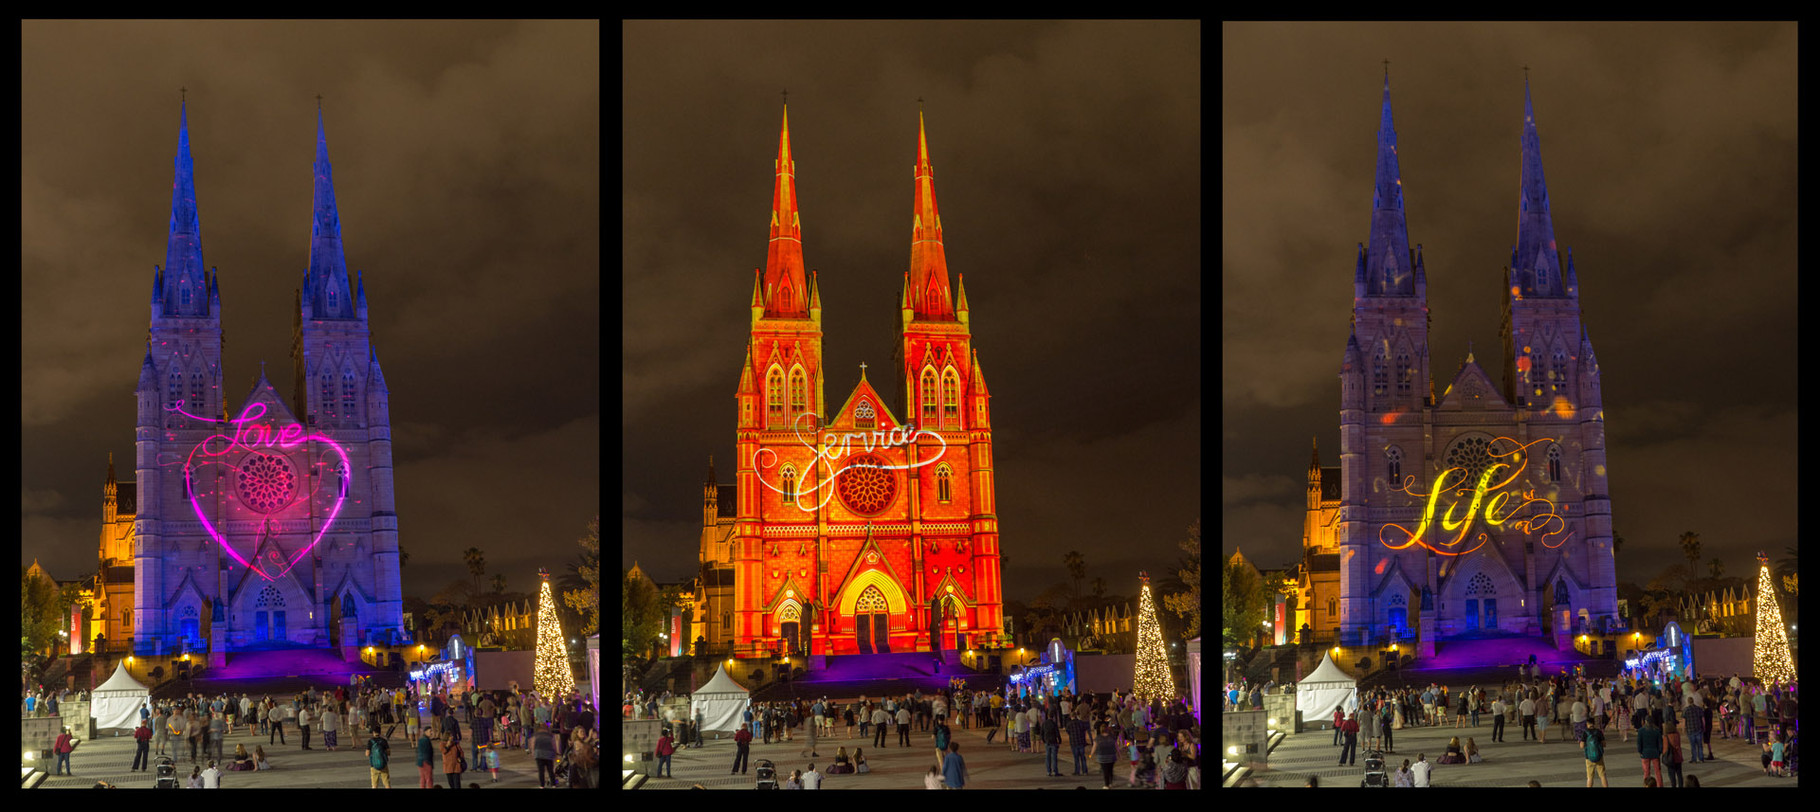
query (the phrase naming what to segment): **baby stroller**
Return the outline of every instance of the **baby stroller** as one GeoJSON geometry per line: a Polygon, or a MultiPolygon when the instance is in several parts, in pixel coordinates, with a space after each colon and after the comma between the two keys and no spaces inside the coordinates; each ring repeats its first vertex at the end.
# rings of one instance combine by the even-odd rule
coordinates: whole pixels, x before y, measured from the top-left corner
{"type": "Polygon", "coordinates": [[[154,761],[155,778],[154,789],[180,789],[180,781],[177,775],[176,766],[173,759],[168,756],[159,756],[154,761]]]}
{"type": "Polygon", "coordinates": [[[1391,787],[1389,775],[1385,769],[1385,763],[1382,752],[1377,750],[1372,750],[1366,752],[1365,771],[1361,787],[1391,787]]]}
{"type": "Polygon", "coordinates": [[[766,789],[775,790],[780,788],[776,776],[776,772],[773,762],[767,759],[758,759],[756,763],[756,789],[764,790],[766,789]]]}

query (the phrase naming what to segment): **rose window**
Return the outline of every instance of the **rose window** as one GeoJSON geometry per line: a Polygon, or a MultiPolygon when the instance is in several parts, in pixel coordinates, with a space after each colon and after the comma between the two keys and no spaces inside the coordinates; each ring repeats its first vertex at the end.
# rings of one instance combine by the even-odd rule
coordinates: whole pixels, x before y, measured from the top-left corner
{"type": "Polygon", "coordinates": [[[1478,477],[1493,461],[1490,455],[1491,440],[1480,436],[1474,436],[1461,439],[1448,453],[1446,459],[1446,468],[1462,468],[1466,470],[1467,476],[1461,486],[1470,488],[1476,485],[1478,477]]]}
{"type": "Polygon", "coordinates": [[[283,507],[290,499],[295,489],[295,475],[290,466],[283,458],[273,455],[253,455],[238,469],[237,480],[241,501],[257,512],[270,514],[283,507]]]}
{"type": "Polygon", "coordinates": [[[883,467],[886,463],[879,458],[867,455],[859,455],[836,478],[837,491],[844,503],[855,512],[864,515],[873,515],[882,511],[891,504],[895,494],[895,478],[891,472],[883,467]]]}

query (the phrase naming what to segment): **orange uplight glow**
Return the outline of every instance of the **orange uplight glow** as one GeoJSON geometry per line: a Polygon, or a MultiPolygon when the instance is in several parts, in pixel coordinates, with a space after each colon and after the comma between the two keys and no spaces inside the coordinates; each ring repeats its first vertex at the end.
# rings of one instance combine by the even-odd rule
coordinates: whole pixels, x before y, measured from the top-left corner
{"type": "Polygon", "coordinates": [[[1557,396],[1547,411],[1552,413],[1557,417],[1565,419],[1573,419],[1575,410],[1565,396],[1557,396]]]}

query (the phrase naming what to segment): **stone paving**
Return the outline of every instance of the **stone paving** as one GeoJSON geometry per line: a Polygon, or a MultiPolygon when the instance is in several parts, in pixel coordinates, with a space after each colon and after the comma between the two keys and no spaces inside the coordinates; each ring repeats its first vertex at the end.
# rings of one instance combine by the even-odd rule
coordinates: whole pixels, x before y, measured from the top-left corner
{"type": "MultiPolygon", "coordinates": [[[[319,732],[312,734],[312,750],[302,750],[300,732],[287,728],[287,744],[267,744],[268,736],[247,732],[243,727],[227,737],[223,753],[231,763],[235,745],[245,743],[250,754],[255,744],[263,745],[273,770],[222,773],[222,788],[371,788],[362,735],[352,741],[343,733],[336,751],[325,751],[319,732]]],[[[103,780],[119,788],[153,788],[155,771],[132,772],[135,747],[133,737],[105,735],[79,745],[69,761],[72,774],[48,779],[39,788],[88,788],[103,780]]],[[[481,788],[538,788],[536,763],[521,749],[503,751],[497,783],[489,772],[471,770],[460,775],[461,787],[477,782],[481,788]]],[[[400,727],[391,740],[391,788],[420,788],[414,746],[404,743],[404,730],[400,727]]],[[[185,786],[192,768],[186,744],[181,750],[169,748],[185,786]]],[[[446,790],[448,781],[437,763],[434,780],[446,790]]],[[[40,768],[54,772],[56,764],[54,757],[40,768]]],[[[472,748],[463,743],[472,767],[472,748]]]]}
{"type": "MultiPolygon", "coordinates": [[[[1561,726],[1552,726],[1546,743],[1524,740],[1521,725],[1506,725],[1504,742],[1491,742],[1492,724],[1481,716],[1481,726],[1406,727],[1393,733],[1394,753],[1385,753],[1386,769],[1394,774],[1405,758],[1413,763],[1421,752],[1434,767],[1431,773],[1432,786],[1525,787],[1532,778],[1545,787],[1586,786],[1585,760],[1570,732],[1560,736],[1561,726]],[[1484,760],[1478,764],[1444,765],[1436,763],[1453,736],[1473,737],[1484,760]]],[[[1363,751],[1354,765],[1336,766],[1341,747],[1333,746],[1333,732],[1324,726],[1288,737],[1269,755],[1270,769],[1253,773],[1259,786],[1304,786],[1309,776],[1318,776],[1322,786],[1358,787],[1364,775],[1363,751]]],[[[1760,765],[1760,747],[1735,738],[1714,740],[1711,747],[1717,761],[1682,764],[1683,776],[1696,775],[1703,786],[1793,787],[1798,778],[1765,776],[1760,765]]],[[[1620,740],[1615,726],[1607,727],[1606,777],[1612,787],[1641,787],[1644,779],[1634,734],[1628,742],[1620,740]]]]}
{"type": "MultiPolygon", "coordinates": [[[[847,739],[844,726],[836,726],[836,736],[819,738],[816,759],[801,754],[808,740],[799,728],[793,742],[764,744],[756,738],[750,746],[748,763],[755,766],[758,759],[770,759],[778,770],[780,782],[794,770],[805,770],[812,761],[824,777],[820,789],[924,789],[923,777],[936,762],[932,732],[911,731],[911,748],[899,748],[896,732],[887,733],[887,748],[874,749],[871,737],[847,739]],[[859,748],[864,750],[871,773],[827,775],[826,770],[843,744],[850,756],[859,748]]],[[[951,728],[971,776],[965,789],[1102,789],[1099,768],[1088,751],[1089,776],[1070,776],[1072,751],[1064,742],[1057,756],[1062,777],[1045,776],[1045,751],[1033,738],[1032,753],[1012,752],[1001,733],[990,745],[985,742],[985,730],[955,728],[951,728]]],[[[755,774],[729,775],[736,751],[730,736],[717,741],[710,734],[702,748],[677,750],[671,765],[674,778],[651,778],[644,789],[689,789],[698,782],[708,789],[755,789],[755,774]]],[[[1115,770],[1113,789],[1127,789],[1126,770],[1115,770]]]]}

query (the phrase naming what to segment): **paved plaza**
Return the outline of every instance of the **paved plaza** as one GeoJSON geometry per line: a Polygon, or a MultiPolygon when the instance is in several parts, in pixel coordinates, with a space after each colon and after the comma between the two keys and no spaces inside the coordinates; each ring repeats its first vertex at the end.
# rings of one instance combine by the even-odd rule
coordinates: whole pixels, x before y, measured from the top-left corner
{"type": "MultiPolygon", "coordinates": [[[[1395,753],[1385,753],[1386,769],[1394,774],[1406,757],[1412,764],[1421,752],[1433,766],[1431,777],[1432,786],[1525,787],[1532,778],[1545,787],[1585,786],[1584,757],[1571,734],[1557,737],[1558,725],[1548,733],[1548,742],[1524,741],[1521,725],[1505,725],[1505,742],[1491,742],[1492,723],[1482,715],[1480,727],[1406,727],[1393,733],[1395,753]],[[1437,762],[1453,736],[1473,738],[1484,760],[1478,764],[1442,765],[1437,762]]],[[[1360,752],[1355,765],[1336,766],[1341,748],[1333,745],[1333,732],[1323,724],[1287,738],[1269,755],[1269,769],[1252,773],[1260,786],[1304,786],[1309,776],[1318,776],[1321,786],[1357,787],[1364,776],[1364,755],[1360,752]]],[[[1717,761],[1682,764],[1683,776],[1697,775],[1703,787],[1730,786],[1793,787],[1797,778],[1764,776],[1760,763],[1761,748],[1736,739],[1715,739],[1711,747],[1717,761]]],[[[1615,726],[1607,727],[1606,775],[1611,787],[1640,787],[1644,783],[1642,765],[1636,754],[1636,737],[1622,742],[1615,726]]],[[[1683,735],[1683,749],[1691,758],[1691,747],[1683,735]]]]}
{"type": "MultiPolygon", "coordinates": [[[[911,731],[911,748],[899,747],[895,731],[886,736],[887,748],[873,748],[871,737],[847,739],[844,726],[836,726],[837,736],[820,738],[817,747],[820,759],[800,755],[808,740],[799,730],[794,742],[764,744],[754,738],[747,763],[754,766],[758,759],[770,759],[778,770],[780,782],[794,770],[805,770],[812,761],[824,777],[820,789],[924,789],[923,778],[936,761],[932,732],[911,731]],[[864,750],[871,773],[828,775],[826,770],[843,744],[851,757],[857,747],[864,750]]],[[[1045,776],[1045,750],[1033,740],[1033,753],[1011,752],[1002,734],[987,745],[982,728],[952,730],[971,777],[965,789],[1102,789],[1099,768],[1088,751],[1089,776],[1070,776],[1071,749],[1064,743],[1057,756],[1062,777],[1045,776]]],[[[729,775],[737,751],[729,736],[717,741],[710,735],[700,749],[679,749],[671,761],[674,778],[651,778],[644,789],[687,789],[698,783],[709,789],[751,789],[755,787],[755,766],[745,775],[729,775]]],[[[1115,770],[1114,789],[1128,789],[1125,778],[1129,769],[1115,770]]]]}
{"type": "MultiPolygon", "coordinates": [[[[245,743],[250,754],[255,744],[264,746],[273,770],[222,773],[221,788],[370,788],[370,781],[365,752],[366,735],[352,740],[342,734],[336,752],[324,750],[319,732],[312,735],[312,750],[302,751],[300,733],[287,727],[287,744],[267,744],[268,736],[239,730],[226,738],[224,752],[231,764],[235,745],[245,743]]],[[[105,736],[80,744],[69,762],[74,775],[49,778],[40,788],[88,788],[103,780],[119,788],[153,788],[155,771],[131,772],[135,747],[131,735],[105,736]]],[[[460,775],[462,788],[477,782],[481,788],[537,788],[536,762],[521,749],[503,751],[497,783],[487,770],[471,770],[460,775]]],[[[391,740],[391,783],[393,789],[420,787],[414,745],[405,742],[402,727],[391,740]]],[[[192,769],[186,744],[181,750],[169,749],[185,787],[192,769]]],[[[439,744],[434,777],[437,784],[447,789],[447,777],[441,772],[439,744]]],[[[40,766],[47,771],[55,770],[55,758],[40,766]]],[[[464,740],[464,748],[473,766],[472,750],[464,740]]],[[[595,786],[599,787],[597,766],[595,786]]]]}

